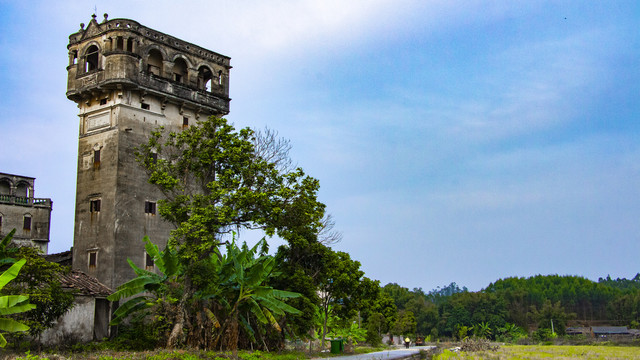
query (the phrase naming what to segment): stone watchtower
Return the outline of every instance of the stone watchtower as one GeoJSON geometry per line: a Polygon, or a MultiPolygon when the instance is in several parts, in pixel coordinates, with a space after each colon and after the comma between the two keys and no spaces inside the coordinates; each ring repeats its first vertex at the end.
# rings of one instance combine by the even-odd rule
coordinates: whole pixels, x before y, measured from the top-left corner
{"type": "Polygon", "coordinates": [[[73,268],[97,277],[105,285],[114,288],[134,277],[126,259],[130,259],[139,267],[153,268],[153,263],[147,259],[142,239],[145,234],[163,248],[172,225],[160,219],[156,212],[156,201],[163,196],[157,189],[148,183],[146,174],[135,160],[134,149],[148,140],[149,134],[160,126],[173,131],[184,129],[211,115],[226,115],[229,111],[229,82],[230,58],[143,26],[134,21],[126,19],[107,20],[107,14],[99,24],[94,14],[88,25],[69,37],[69,56],[67,97],[78,104],[80,119],[73,261],[73,268]]]}

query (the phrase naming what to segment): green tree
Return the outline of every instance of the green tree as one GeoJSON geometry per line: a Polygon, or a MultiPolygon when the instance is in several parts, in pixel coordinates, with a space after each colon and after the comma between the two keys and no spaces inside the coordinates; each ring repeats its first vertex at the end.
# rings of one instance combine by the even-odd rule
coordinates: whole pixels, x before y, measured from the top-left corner
{"type": "Polygon", "coordinates": [[[367,334],[366,341],[372,346],[379,346],[382,342],[382,335],[386,328],[388,328],[386,318],[380,313],[375,312],[369,317],[367,323],[367,334]]]}
{"type": "Polygon", "coordinates": [[[405,336],[411,335],[415,335],[417,325],[416,320],[414,315],[411,311],[405,310],[401,310],[398,312],[398,316],[394,324],[392,329],[392,333],[405,336]]]}
{"type": "Polygon", "coordinates": [[[176,304],[179,313],[169,340],[169,345],[183,343],[182,329],[196,323],[197,311],[190,306],[191,299],[206,283],[197,281],[203,270],[211,266],[210,259],[231,232],[240,229],[261,229],[269,236],[277,234],[291,244],[318,233],[322,227],[324,205],[317,201],[318,181],[304,174],[303,169],[287,170],[278,159],[278,150],[257,146],[255,133],[247,128],[237,131],[223,118],[212,117],[180,132],[165,133],[161,130],[153,133],[148,143],[141,145],[136,156],[148,173],[150,183],[155,184],[167,197],[159,202],[158,211],[163,218],[175,224],[176,228],[171,234],[169,242],[177,252],[183,272],[182,293],[176,304]]]}
{"type": "Polygon", "coordinates": [[[348,253],[340,252],[330,252],[326,258],[325,271],[322,278],[319,279],[319,294],[321,302],[321,308],[324,313],[325,324],[323,324],[322,333],[322,347],[324,347],[326,336],[328,332],[326,321],[329,316],[329,310],[332,309],[335,315],[347,321],[351,319],[355,314],[357,307],[360,303],[363,293],[359,291],[361,288],[361,282],[364,272],[360,270],[360,263],[351,259],[348,253]]]}
{"type": "Polygon", "coordinates": [[[530,313],[532,318],[536,321],[540,329],[553,329],[553,332],[563,335],[565,333],[565,329],[567,325],[567,321],[575,316],[575,314],[567,313],[562,306],[560,301],[553,303],[547,299],[539,310],[536,306],[532,306],[530,313]]]}
{"type": "Polygon", "coordinates": [[[63,315],[73,306],[74,296],[72,292],[63,290],[60,281],[60,276],[70,270],[58,264],[47,261],[42,257],[38,249],[30,247],[20,247],[16,253],[17,258],[25,258],[26,262],[15,280],[4,289],[10,293],[28,294],[30,302],[36,306],[35,310],[18,315],[17,317],[30,327],[29,334],[37,337],[45,330],[53,326],[59,317],[63,315]]]}
{"type": "Polygon", "coordinates": [[[240,249],[234,242],[226,245],[226,252],[222,254],[218,252],[211,254],[206,265],[202,262],[197,270],[201,272],[201,277],[191,276],[199,290],[195,293],[189,309],[197,315],[192,319],[199,325],[188,329],[178,328],[174,325],[185,315],[177,312],[182,310],[175,306],[176,298],[180,296],[185,276],[178,263],[178,256],[170,244],[162,251],[145,236],[145,248],[154,261],[161,274],[154,273],[139,268],[130,261],[130,265],[136,273],[137,277],[122,285],[108,299],[112,301],[132,297],[115,311],[113,325],[119,324],[128,316],[151,308],[158,318],[167,318],[171,325],[163,336],[168,347],[176,346],[173,339],[185,341],[181,336],[189,338],[189,345],[212,348],[219,344],[222,348],[232,350],[235,358],[241,329],[254,343],[261,330],[252,325],[253,318],[259,324],[268,324],[281,331],[276,316],[282,316],[286,313],[298,313],[298,310],[286,304],[283,300],[298,297],[300,294],[274,289],[266,284],[273,273],[275,262],[274,257],[266,255],[266,243],[263,239],[252,248],[248,248],[245,243],[240,249]]]}
{"type": "Polygon", "coordinates": [[[491,339],[493,334],[493,330],[491,328],[490,324],[486,322],[482,322],[478,323],[473,326],[474,334],[475,336],[480,338],[491,339]]]}
{"type": "Polygon", "coordinates": [[[18,247],[11,243],[15,228],[0,243],[0,264],[14,263],[16,258],[25,260],[25,264],[17,275],[16,280],[5,286],[0,293],[5,294],[24,294],[29,296],[30,303],[35,306],[36,310],[13,315],[16,319],[29,326],[29,334],[36,337],[40,335],[43,331],[53,326],[56,320],[72,307],[74,298],[73,293],[63,290],[60,281],[60,276],[66,273],[69,269],[58,264],[46,261],[41,255],[37,248],[24,246],[18,247]]]}
{"type": "Polygon", "coordinates": [[[219,333],[219,339],[223,334],[227,343],[225,348],[232,350],[235,358],[238,346],[239,326],[243,326],[246,333],[255,341],[255,330],[246,314],[253,316],[262,324],[268,324],[280,331],[281,329],[274,315],[283,316],[287,313],[296,314],[300,311],[287,304],[283,300],[300,296],[300,294],[276,289],[267,285],[275,267],[275,258],[266,254],[266,241],[263,239],[250,250],[245,244],[239,249],[234,242],[226,246],[226,254],[219,256],[211,256],[212,261],[217,262],[215,267],[220,269],[219,284],[215,285],[217,291],[206,293],[203,299],[210,298],[222,304],[225,310],[223,314],[226,318],[219,333]],[[264,247],[262,251],[258,254],[258,246],[264,247]]]}

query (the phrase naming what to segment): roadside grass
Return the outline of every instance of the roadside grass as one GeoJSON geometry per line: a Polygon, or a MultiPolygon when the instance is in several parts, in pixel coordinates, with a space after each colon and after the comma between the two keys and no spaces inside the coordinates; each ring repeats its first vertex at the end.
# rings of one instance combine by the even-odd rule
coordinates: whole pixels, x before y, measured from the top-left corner
{"type": "Polygon", "coordinates": [[[444,350],[441,354],[436,355],[433,359],[441,360],[456,359],[466,360],[471,359],[489,359],[512,360],[562,359],[581,359],[594,360],[598,359],[607,360],[617,360],[640,359],[640,348],[636,347],[606,346],[578,346],[556,345],[506,345],[495,351],[467,352],[452,352],[448,350],[444,350]]]}

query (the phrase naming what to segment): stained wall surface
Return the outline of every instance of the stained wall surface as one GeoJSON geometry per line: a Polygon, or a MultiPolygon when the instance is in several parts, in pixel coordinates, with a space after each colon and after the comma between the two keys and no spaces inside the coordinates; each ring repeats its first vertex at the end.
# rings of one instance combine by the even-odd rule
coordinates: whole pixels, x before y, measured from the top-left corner
{"type": "Polygon", "coordinates": [[[173,226],[158,217],[156,203],[164,195],[148,182],[148,176],[135,159],[135,147],[147,142],[150,134],[161,126],[167,130],[178,131],[212,115],[223,116],[229,112],[229,84],[230,58],[143,26],[133,20],[121,19],[108,20],[106,15],[100,24],[95,17],[85,26],[69,37],[69,56],[67,97],[78,104],[79,132],[77,184],[73,257],[73,268],[94,276],[105,285],[113,289],[135,276],[126,259],[143,268],[147,265],[142,238],[146,235],[163,249],[173,226]]]}

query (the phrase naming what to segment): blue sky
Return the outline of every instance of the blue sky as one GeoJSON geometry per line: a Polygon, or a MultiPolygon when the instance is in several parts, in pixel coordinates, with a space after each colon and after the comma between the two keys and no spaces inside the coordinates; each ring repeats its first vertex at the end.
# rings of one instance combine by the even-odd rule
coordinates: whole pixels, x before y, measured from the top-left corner
{"type": "Polygon", "coordinates": [[[130,18],[147,26],[232,57],[230,119],[238,127],[272,128],[292,141],[294,161],[322,183],[320,194],[344,239],[333,248],[349,252],[371,278],[429,290],[453,281],[477,291],[499,278],[543,274],[579,275],[596,280],[600,276],[633,277],[640,269],[640,4],[636,1],[463,1],[386,0],[222,1],[126,1],[0,1],[0,133],[0,171],[36,177],[36,196],[54,199],[50,252],[65,251],[72,245],[78,126],[77,107],[65,97],[68,36],[89,20],[96,6],[99,19],[106,11],[110,18],[130,18]]]}

